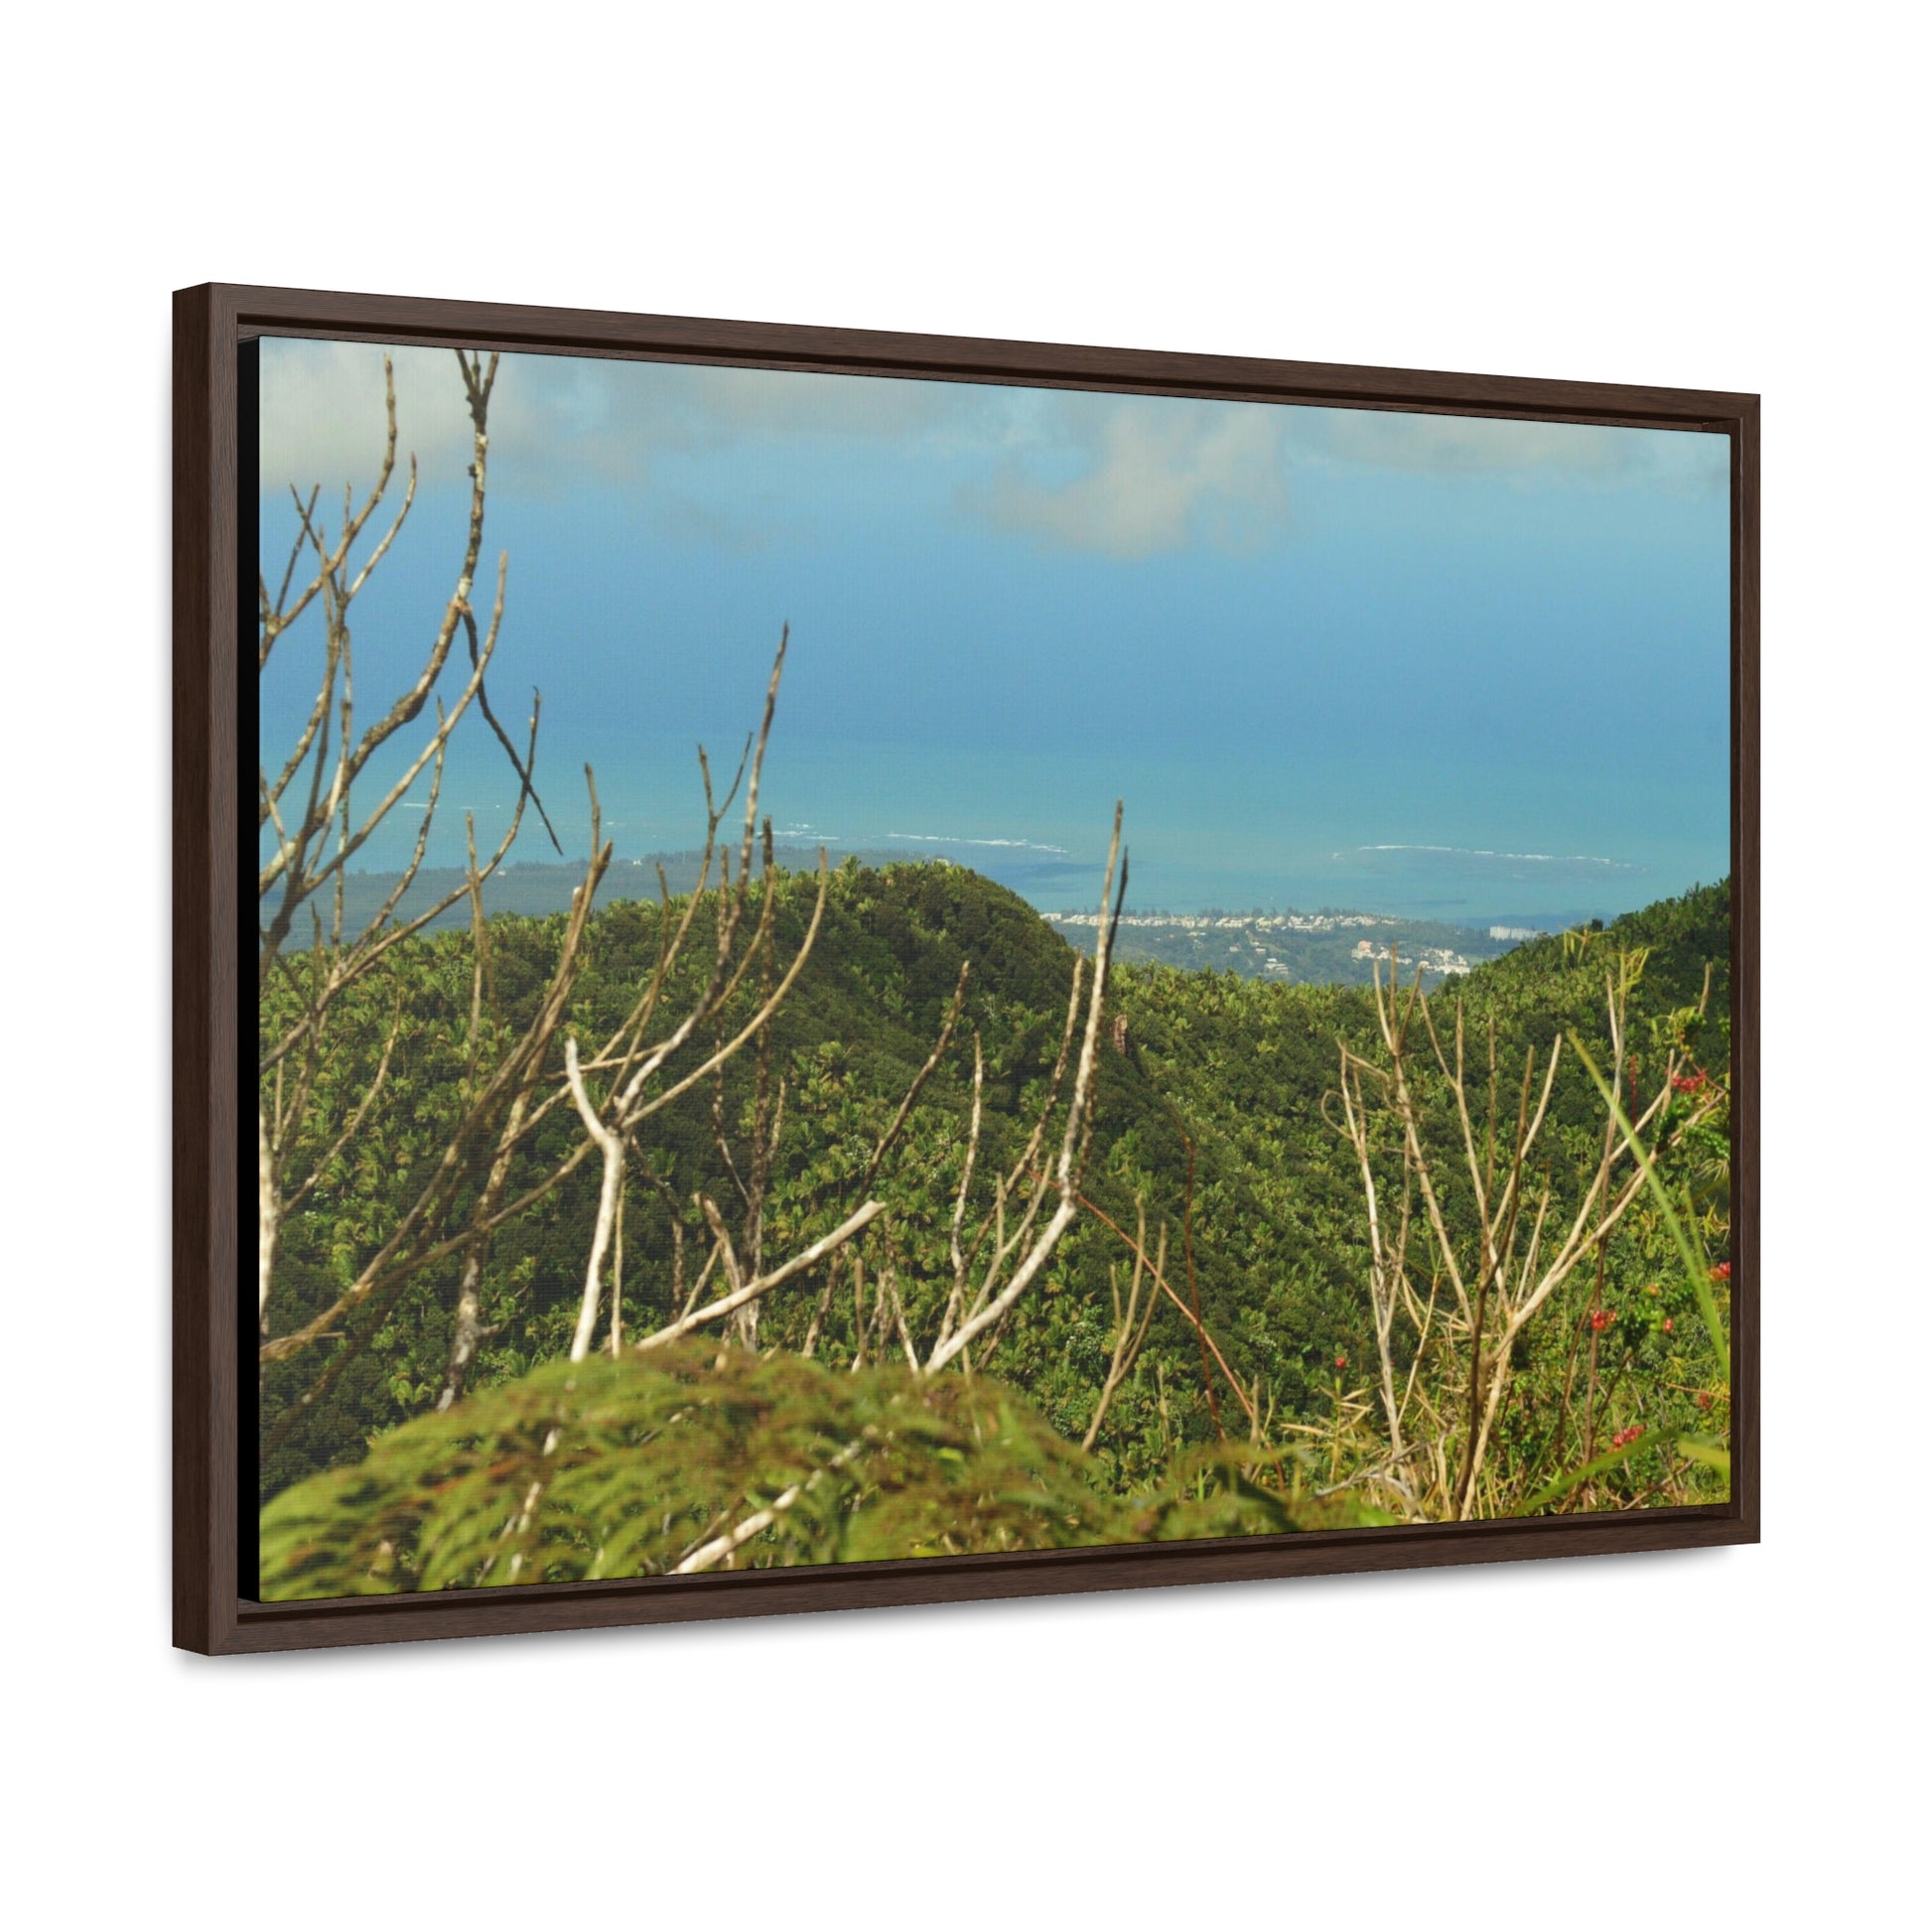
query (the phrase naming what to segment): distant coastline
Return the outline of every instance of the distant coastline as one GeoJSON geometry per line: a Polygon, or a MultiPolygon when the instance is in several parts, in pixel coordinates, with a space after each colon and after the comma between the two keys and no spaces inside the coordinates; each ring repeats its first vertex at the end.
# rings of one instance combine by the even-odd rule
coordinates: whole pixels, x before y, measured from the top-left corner
{"type": "MultiPolygon", "coordinates": [[[[1587,919],[1587,913],[1560,921],[1536,915],[1465,921],[1343,907],[1257,906],[1249,910],[1131,908],[1121,918],[1115,954],[1124,963],[1164,964],[1185,970],[1214,970],[1285,982],[1360,984],[1394,958],[1438,981],[1459,975],[1533,937],[1587,919]]],[[[1043,922],[1077,948],[1091,949],[1099,910],[1068,905],[1062,889],[1057,906],[1043,906],[982,852],[963,857],[896,848],[825,849],[831,867],[854,863],[874,870],[931,863],[963,865],[1032,899],[1043,922]]],[[[483,887],[486,914],[546,917],[565,911],[583,875],[581,863],[545,861],[503,866],[483,887]]],[[[700,879],[702,852],[691,850],[614,861],[599,897],[603,905],[691,892],[700,879]]],[[[372,916],[399,881],[398,872],[351,872],[345,877],[345,919],[351,926],[372,916]]],[[[406,922],[465,887],[462,870],[425,867],[398,904],[396,916],[406,922]]],[[[819,863],[818,847],[774,841],[773,861],[787,872],[811,872],[819,863]]],[[[468,925],[468,898],[461,897],[429,923],[432,930],[468,925]]]]}

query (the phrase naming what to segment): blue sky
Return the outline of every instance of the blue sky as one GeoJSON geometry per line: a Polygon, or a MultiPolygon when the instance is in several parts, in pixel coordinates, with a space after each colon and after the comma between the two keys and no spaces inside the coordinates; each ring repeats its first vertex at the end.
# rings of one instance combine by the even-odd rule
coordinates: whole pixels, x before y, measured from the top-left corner
{"type": "MultiPolygon", "coordinates": [[[[490,688],[506,719],[544,692],[540,782],[570,852],[587,847],[581,766],[591,760],[621,857],[690,846],[701,826],[693,746],[735,747],[755,717],[781,622],[793,633],[765,796],[779,831],[850,846],[948,851],[1055,907],[1089,897],[1115,797],[1124,797],[1140,905],[1356,905],[1464,918],[1622,909],[1727,870],[1727,444],[1684,434],[522,355],[505,359],[493,406],[487,554],[509,554],[507,617],[490,688]]],[[[358,690],[393,682],[431,633],[461,556],[469,428],[453,356],[397,350],[400,433],[423,475],[410,522],[355,609],[358,690]]],[[[265,342],[262,353],[263,554],[293,527],[285,484],[366,480],[381,448],[381,352],[360,345],[265,342]]],[[[488,833],[509,794],[500,755],[466,727],[445,792],[488,833]]],[[[264,744],[292,737],[304,667],[298,630],[263,695],[264,744]]],[[[439,853],[454,858],[461,818],[448,813],[439,853]]]]}

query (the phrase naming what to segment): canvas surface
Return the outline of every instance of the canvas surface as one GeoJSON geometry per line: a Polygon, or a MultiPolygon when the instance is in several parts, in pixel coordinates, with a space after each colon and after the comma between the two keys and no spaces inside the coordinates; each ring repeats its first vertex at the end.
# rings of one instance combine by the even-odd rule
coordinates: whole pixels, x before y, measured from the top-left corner
{"type": "Polygon", "coordinates": [[[267,340],[260,347],[259,1586],[269,1599],[1723,1501],[1728,1486],[1729,441],[1696,433],[859,377],[267,340]]]}

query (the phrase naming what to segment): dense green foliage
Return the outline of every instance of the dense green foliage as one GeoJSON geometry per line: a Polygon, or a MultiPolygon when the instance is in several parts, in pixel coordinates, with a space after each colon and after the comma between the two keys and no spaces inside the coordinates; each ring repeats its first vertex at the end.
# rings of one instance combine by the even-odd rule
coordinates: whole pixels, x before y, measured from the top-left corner
{"type": "Polygon", "coordinates": [[[1291,1530],[1364,1521],[1360,1508],[1256,1485],[1227,1457],[1190,1457],[1162,1492],[1124,1503],[1090,1480],[1088,1460],[1016,1395],[986,1377],[916,1376],[903,1368],[841,1374],[782,1350],[759,1354],[683,1344],[641,1354],[558,1362],[386,1435],[362,1463],[286,1490],[264,1511],[261,1536],[262,1589],[273,1598],[667,1574],[755,1512],[770,1511],[770,1523],[727,1556],[748,1565],[842,1562],[1291,1530]]]}
{"type": "MultiPolygon", "coordinates": [[[[1026,1406],[974,1381],[1001,1418],[997,1435],[1045,1485],[1039,1502],[961,1517],[962,1548],[1076,1534],[1062,1508],[1073,1485],[1081,1541],[1170,1482],[1176,1456],[1230,1435],[1291,1432],[1342,1476],[1355,1456],[1357,1367],[1371,1356],[1362,1181],[1323,1102],[1336,1084],[1338,1040],[1374,1050],[1370,993],[1132,964],[1116,970],[1083,1212],[985,1364],[1026,1406]],[[1041,1460],[1039,1426],[1077,1444],[1099,1400],[1127,1270],[1138,1203],[1169,1234],[1169,1281],[1198,1307],[1239,1390],[1167,1301],[1088,1459],[1041,1460]]],[[[973,1035],[984,1052],[983,1177],[1019,1156],[1060,1041],[1075,954],[1025,902],[969,871],[938,862],[834,873],[816,947],[771,1028],[770,1075],[784,1084],[783,1127],[762,1222],[765,1259],[791,1254],[849,1213],[877,1144],[937,1038],[963,963],[971,963],[964,1012],[952,1042],[871,1188],[889,1210],[864,1240],[867,1269],[891,1268],[915,1330],[928,1333],[952,1280],[946,1249],[971,1101],[973,1035]]],[[[488,1339],[458,1412],[385,1436],[433,1404],[450,1344],[456,1261],[349,1317],[339,1334],[264,1371],[262,1498],[329,1469],[330,1496],[413,1494],[464,1428],[479,1443],[555,1403],[584,1274],[597,1188],[588,1166],[496,1237],[482,1290],[488,1339]],[[296,1411],[327,1368],[327,1393],[296,1411]]],[[[444,931],[409,942],[355,989],[314,1111],[337,1124],[371,1080],[382,1032],[399,1013],[401,1028],[379,1101],[284,1226],[270,1326],[283,1333],[330,1306],[393,1224],[441,1147],[475,1053],[471,935],[444,931]]],[[[1727,889],[1718,886],[1646,909],[1603,931],[1534,941],[1431,995],[1443,1025],[1462,1008],[1475,1091],[1495,1086],[1512,1117],[1525,1060],[1571,1033],[1607,1065],[1606,973],[1630,984],[1625,1080],[1648,1080],[1672,1045],[1695,1056],[1712,1092],[1727,1078],[1727,889]]],[[[1692,1296],[1655,1212],[1640,1205],[1603,1245],[1579,1293],[1518,1343],[1519,1388],[1502,1426],[1522,1493],[1578,1464],[1640,1415],[1649,1436],[1721,1425],[1722,1397],[1692,1296]]],[[[660,1188],[633,1184],[625,1196],[624,1330],[637,1336],[674,1315],[675,1216],[691,1273],[709,1245],[693,1192],[729,1201],[735,1180],[717,1142],[738,1143],[754,1108],[755,1057],[749,1050],[651,1121],[642,1147],[660,1188]]],[[[612,904],[593,921],[567,1027],[591,1048],[614,1029],[659,958],[664,910],[642,901],[612,904]]],[[[822,1268],[769,1299],[760,1340],[781,1345],[773,1381],[822,1372],[787,1356],[820,1315],[819,1361],[841,1370],[859,1353],[865,1290],[822,1268]]],[[[556,954],[560,918],[490,920],[483,1042],[526,1020],[556,954]]],[[[1575,1053],[1561,1067],[1539,1173],[1560,1215],[1599,1157],[1603,1110],[1575,1053]]],[[[1691,1133],[1661,1130],[1660,1181],[1691,1194],[1717,1268],[1727,1222],[1725,1117],[1706,1106],[1691,1133]]],[[[1632,1455],[1560,1506],[1606,1506],[1686,1492],[1658,1452],[1632,1455]]],[[[525,1561],[567,1567],[608,1549],[630,1502],[584,1504],[525,1561]]],[[[674,1373],[661,1365],[612,1383],[609,1444],[648,1428],[674,1373]]],[[[1446,1209],[1469,1232],[1449,1157],[1451,1085],[1432,1070],[1416,1084],[1433,1133],[1443,1136],[1446,1209]]],[[[717,1481],[751,1495],[827,1449],[821,1433],[754,1472],[722,1449],[717,1481]]],[[[814,882],[782,878],[774,948],[781,971],[805,933],[814,882]]],[[[567,1106],[546,1119],[525,1159],[531,1174],[562,1159],[582,1136],[567,1106]]],[[[288,1561],[290,1577],[370,1575],[373,1544],[288,1561]]],[[[639,1563],[661,1564],[710,1502],[694,1490],[671,1525],[634,1544],[639,1563]]],[[[816,1505],[788,1532],[800,1551],[871,1529],[828,1527],[816,1505]]],[[[415,1558],[422,1581],[454,1579],[485,1554],[465,1544],[460,1554],[415,1558]]],[[[677,972],[694,988],[711,959],[705,907],[677,972]]],[[[964,1427],[956,1393],[915,1399],[934,1428],[964,1427]]],[[[263,998],[265,1034],[289,995],[278,981],[263,998]]],[[[882,1405],[915,1400],[858,1376],[882,1405]]],[[[694,1065],[716,1042],[707,1036],[674,1064],[694,1065]]],[[[294,1536],[293,1500],[268,1518],[294,1536]]],[[[426,1548],[419,1524],[391,1546],[426,1548]]]]}
{"type": "MultiPolygon", "coordinates": [[[[1185,1120],[1197,1147],[1196,1241],[1204,1312],[1237,1370],[1258,1379],[1293,1416],[1332,1409],[1333,1362],[1366,1365],[1372,1349],[1362,1284],[1368,1263],[1362,1189],[1348,1147],[1331,1126],[1324,1099],[1336,1085],[1338,1039],[1364,1049],[1374,1035],[1369,998],[1353,989],[1281,988],[1238,977],[1128,969],[1118,976],[1118,1001],[1131,1018],[1130,1056],[1185,1120]]],[[[1619,953],[1648,948],[1632,1003],[1636,1073],[1659,1065],[1672,1029],[1691,1026],[1714,1072],[1727,1067],[1728,890],[1721,886],[1648,907],[1600,933],[1557,936],[1532,942],[1432,996],[1449,1026],[1458,1003],[1472,1042],[1495,1027],[1499,1089],[1512,1118],[1525,1059],[1574,1030],[1602,1061],[1608,1059],[1605,976],[1619,953]],[[1684,1017],[1701,995],[1707,963],[1713,963],[1712,1016],[1699,1028],[1684,1017]]],[[[1681,1372],[1679,1329],[1697,1313],[1687,1286],[1663,1290],[1668,1243],[1650,1215],[1640,1212],[1605,1260],[1611,1297],[1631,1301],[1644,1335],[1631,1368],[1652,1378],[1681,1372]]],[[[1589,1080],[1573,1055],[1558,1081],[1551,1114],[1560,1158],[1545,1169],[1557,1211],[1570,1207],[1599,1152],[1602,1112],[1589,1080]]],[[[1447,1152],[1453,1140],[1448,1082],[1418,1079],[1435,1146],[1447,1152]]],[[[1675,1147],[1668,1169],[1675,1175],[1724,1156],[1723,1135],[1711,1125],[1700,1148],[1675,1147]]],[[[1466,1205],[1452,1159],[1440,1173],[1451,1223],[1467,1234],[1466,1205]]],[[[1162,1151],[1150,1144],[1141,1165],[1150,1179],[1163,1171],[1162,1151]]],[[[1728,1200],[1707,1198],[1722,1223],[1728,1200]]]]}

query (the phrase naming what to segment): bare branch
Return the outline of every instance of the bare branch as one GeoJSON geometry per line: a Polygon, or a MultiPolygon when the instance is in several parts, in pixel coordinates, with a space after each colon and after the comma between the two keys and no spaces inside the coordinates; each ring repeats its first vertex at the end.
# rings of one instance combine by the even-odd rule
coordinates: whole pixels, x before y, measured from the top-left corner
{"type": "Polygon", "coordinates": [[[727,1314],[785,1284],[845,1244],[884,1211],[884,1203],[874,1200],[866,1202],[839,1226],[777,1268],[745,1283],[730,1294],[641,1339],[635,1346],[641,1351],[657,1347],[727,1314]]]}
{"type": "Polygon", "coordinates": [[[605,1124],[586,1092],[579,1063],[575,1035],[565,1041],[565,1064],[572,1098],[586,1132],[602,1153],[603,1174],[597,1219],[570,1359],[579,1362],[588,1356],[600,1300],[603,1263],[612,1236],[622,1175],[623,1145],[621,1136],[605,1124]]]}
{"type": "Polygon", "coordinates": [[[672,1574],[694,1574],[709,1569],[769,1527],[827,1474],[836,1473],[850,1464],[868,1446],[864,1437],[852,1441],[797,1483],[790,1485],[767,1506],[752,1514],[726,1534],[711,1541],[676,1565],[672,1574]]]}
{"type": "Polygon", "coordinates": [[[936,1373],[1018,1303],[1046,1261],[1079,1208],[1076,1187],[1086,1143],[1086,1129],[1096,1079],[1098,1042],[1113,940],[1127,882],[1127,867],[1120,850],[1122,808],[1117,804],[1101,899],[1101,918],[1082,1045],[1055,1175],[1059,1200],[1054,1212],[1011,1277],[1006,1287],[946,1339],[936,1344],[926,1363],[926,1374],[936,1373]],[[1115,890],[1116,864],[1120,867],[1118,896],[1115,890]]]}
{"type": "Polygon", "coordinates": [[[955,991],[932,1050],[909,1086],[891,1124],[879,1141],[858,1190],[862,1193],[869,1191],[885,1158],[908,1119],[928,1078],[943,1056],[962,1011],[971,961],[962,960],[955,991]]]}

